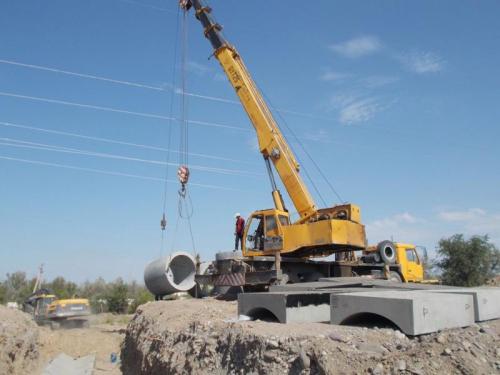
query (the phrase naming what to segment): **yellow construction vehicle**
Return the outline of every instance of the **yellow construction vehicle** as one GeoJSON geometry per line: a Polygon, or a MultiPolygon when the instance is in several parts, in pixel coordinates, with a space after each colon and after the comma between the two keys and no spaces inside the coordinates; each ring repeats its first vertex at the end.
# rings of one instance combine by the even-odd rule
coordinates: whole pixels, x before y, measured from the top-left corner
{"type": "Polygon", "coordinates": [[[39,271],[32,294],[24,301],[23,310],[32,315],[35,321],[40,325],[50,325],[51,329],[56,329],[62,326],[67,327],[87,327],[89,324],[85,317],[91,314],[90,305],[88,299],[81,298],[59,299],[46,288],[42,288],[43,270],[43,265],[41,265],[39,271]]]}
{"type": "MultiPolygon", "coordinates": [[[[186,11],[193,7],[197,18],[204,28],[204,34],[213,47],[213,54],[220,63],[255,129],[260,151],[263,156],[271,184],[274,208],[256,211],[250,215],[245,228],[241,255],[228,253],[218,254],[217,272],[213,274],[211,282],[221,285],[256,285],[276,280],[280,282],[312,281],[323,276],[340,276],[380,273],[391,274],[393,279],[397,275],[401,281],[415,281],[423,278],[422,261],[414,250],[415,246],[384,241],[375,248],[380,259],[372,255],[374,251],[368,247],[360,210],[356,204],[348,203],[330,207],[318,208],[300,175],[300,167],[264,99],[235,47],[227,42],[221,32],[222,28],[212,17],[210,8],[201,0],[180,0],[180,6],[186,11]],[[292,221],[274,177],[273,166],[299,216],[298,220],[292,221]],[[318,263],[314,258],[325,257],[336,253],[336,261],[318,263]],[[355,256],[354,251],[363,251],[362,258],[370,261],[362,261],[355,256]],[[409,253],[414,254],[412,258],[408,258],[409,253]]],[[[208,277],[200,276],[196,279],[205,283],[208,277]]]]}

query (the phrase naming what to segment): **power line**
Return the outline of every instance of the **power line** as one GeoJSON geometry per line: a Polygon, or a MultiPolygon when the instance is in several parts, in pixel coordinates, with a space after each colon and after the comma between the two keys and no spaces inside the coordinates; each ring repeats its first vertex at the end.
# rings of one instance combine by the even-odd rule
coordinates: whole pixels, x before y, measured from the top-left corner
{"type": "MultiPolygon", "coordinates": [[[[161,181],[162,183],[164,179],[156,177],[145,176],[119,172],[113,171],[82,167],[74,166],[72,165],[55,163],[42,161],[29,159],[24,159],[11,157],[0,155],[0,159],[5,160],[40,165],[62,168],[75,170],[102,174],[115,176],[128,177],[146,180],[161,181]]],[[[205,188],[221,190],[225,190],[241,192],[245,192],[244,190],[229,188],[226,186],[220,186],[207,184],[191,183],[192,186],[195,186],[205,188]]],[[[174,182],[173,180],[170,182],[174,182]]]]}
{"type": "MultiPolygon", "coordinates": [[[[109,107],[107,107],[75,102],[71,102],[62,100],[39,97],[31,96],[0,91],[0,95],[3,96],[30,100],[62,105],[73,106],[90,109],[126,114],[149,118],[152,118],[164,120],[173,120],[179,123],[180,119],[170,117],[162,115],[126,110],[109,107]]],[[[210,122],[194,120],[189,120],[189,123],[198,125],[230,129],[242,131],[250,131],[250,129],[246,129],[241,127],[222,124],[210,122]]]]}
{"type": "Polygon", "coordinates": [[[136,1],[130,0],[114,0],[119,2],[126,3],[136,5],[151,9],[156,10],[172,13],[176,13],[175,11],[170,9],[159,7],[152,5],[136,1]]]}
{"type": "MultiPolygon", "coordinates": [[[[89,140],[120,145],[140,148],[160,151],[163,152],[168,152],[179,153],[179,150],[169,150],[169,149],[156,146],[135,143],[106,138],[61,131],[50,129],[31,126],[8,122],[0,121],[0,126],[10,127],[28,130],[72,137],[89,140]]],[[[207,154],[197,153],[190,152],[190,155],[202,158],[227,161],[246,164],[256,164],[251,162],[207,154]]]]}
{"type": "MultiPolygon", "coordinates": [[[[146,163],[158,165],[166,165],[166,162],[162,161],[138,158],[121,155],[97,152],[55,145],[32,142],[22,140],[7,138],[0,138],[0,145],[11,147],[36,149],[41,150],[89,156],[96,157],[113,159],[146,163]]],[[[262,174],[248,171],[219,168],[194,165],[191,169],[202,171],[229,175],[262,176],[262,174]]],[[[177,164],[169,163],[169,165],[175,166],[177,164]]]]}
{"type": "MultiPolygon", "coordinates": [[[[0,59],[0,63],[27,68],[32,69],[67,75],[83,78],[101,81],[128,86],[163,92],[168,92],[172,91],[178,95],[182,95],[182,90],[171,85],[167,88],[159,86],[156,86],[124,80],[120,80],[102,76],[76,72],[67,70],[33,64],[24,63],[16,61],[4,59],[0,59]]],[[[230,99],[194,93],[186,92],[184,94],[188,96],[206,100],[230,104],[237,105],[241,105],[240,101],[230,99]]],[[[305,113],[287,109],[273,108],[275,110],[281,112],[314,119],[318,119],[330,121],[330,119],[325,117],[320,116],[309,113],[305,113]]]]}

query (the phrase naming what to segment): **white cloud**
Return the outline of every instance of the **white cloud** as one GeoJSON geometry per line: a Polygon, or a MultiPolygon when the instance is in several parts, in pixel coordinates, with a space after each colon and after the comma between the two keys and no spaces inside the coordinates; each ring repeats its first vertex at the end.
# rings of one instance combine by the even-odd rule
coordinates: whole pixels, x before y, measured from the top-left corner
{"type": "Polygon", "coordinates": [[[322,129],[316,129],[318,130],[310,131],[308,132],[303,135],[302,138],[303,139],[311,141],[325,143],[329,143],[330,139],[329,138],[329,134],[326,130],[322,129]]]}
{"type": "Polygon", "coordinates": [[[442,58],[435,54],[430,52],[415,51],[399,55],[398,58],[409,70],[418,74],[435,73],[443,70],[445,62],[442,58]]]}
{"type": "Polygon", "coordinates": [[[247,139],[247,145],[253,153],[254,152],[260,152],[260,149],[257,137],[252,137],[247,139]]]}
{"type": "Polygon", "coordinates": [[[351,58],[356,58],[377,52],[381,48],[381,44],[378,38],[371,36],[359,36],[361,37],[354,38],[341,43],[335,44],[330,46],[330,49],[339,54],[346,57],[351,58]]]}
{"type": "Polygon", "coordinates": [[[213,80],[219,82],[223,82],[227,81],[227,76],[223,73],[218,73],[220,72],[216,73],[215,74],[213,80]]]}
{"type": "Polygon", "coordinates": [[[344,80],[345,79],[351,77],[351,74],[341,73],[328,70],[320,77],[321,80],[327,82],[344,80]]]}
{"type": "Polygon", "coordinates": [[[464,211],[443,211],[438,214],[439,218],[445,221],[452,222],[468,221],[480,219],[478,218],[483,217],[487,214],[483,209],[477,208],[472,208],[464,211]]]}
{"type": "Polygon", "coordinates": [[[395,241],[409,243],[413,243],[417,245],[426,245],[433,240],[433,233],[428,230],[428,222],[413,215],[407,212],[403,212],[386,218],[380,219],[370,222],[366,226],[366,232],[371,244],[379,242],[383,240],[392,239],[395,241]]]}
{"type": "Polygon", "coordinates": [[[365,122],[371,119],[378,113],[386,109],[387,105],[382,104],[381,100],[377,97],[373,96],[361,96],[353,94],[338,94],[340,95],[335,95],[330,98],[329,106],[329,110],[337,109],[339,112],[339,119],[340,123],[348,125],[365,122]]]}
{"type": "Polygon", "coordinates": [[[463,233],[468,236],[475,235],[488,235],[494,243],[500,246],[500,213],[492,213],[480,208],[471,208],[466,210],[442,211],[438,213],[438,219],[446,223],[453,224],[455,228],[456,233],[463,233]]]}
{"type": "Polygon", "coordinates": [[[199,76],[202,76],[210,72],[211,69],[207,66],[203,64],[198,63],[194,61],[188,61],[187,63],[187,67],[186,67],[188,71],[199,76]]]}
{"type": "Polygon", "coordinates": [[[371,76],[361,79],[360,81],[364,86],[371,89],[386,86],[394,83],[400,80],[399,79],[398,77],[393,76],[373,75],[375,76],[371,76]]]}
{"type": "Polygon", "coordinates": [[[496,246],[500,246],[500,212],[492,213],[480,208],[472,208],[466,210],[442,211],[435,215],[429,215],[424,218],[418,217],[408,212],[399,213],[388,217],[375,220],[366,224],[366,232],[371,244],[375,244],[382,240],[393,239],[394,241],[403,242],[426,246],[431,256],[434,256],[434,250],[440,239],[449,237],[455,234],[460,233],[466,236],[479,235],[488,235],[490,239],[496,246]]]}

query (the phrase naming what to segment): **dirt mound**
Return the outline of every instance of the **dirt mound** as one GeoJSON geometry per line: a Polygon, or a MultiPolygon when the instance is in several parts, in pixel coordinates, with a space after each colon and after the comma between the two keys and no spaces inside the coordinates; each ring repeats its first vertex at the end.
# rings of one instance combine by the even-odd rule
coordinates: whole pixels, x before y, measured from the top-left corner
{"type": "Polygon", "coordinates": [[[158,373],[181,374],[248,374],[252,373],[327,374],[347,374],[371,372],[375,374],[396,373],[430,374],[461,373],[465,374],[494,373],[500,370],[500,347],[499,343],[500,321],[413,338],[408,338],[399,331],[388,328],[349,327],[315,323],[301,324],[283,324],[254,321],[236,322],[236,303],[206,299],[204,300],[168,301],[150,303],[142,306],[129,324],[122,348],[122,370],[124,374],[147,374],[158,373]]]}
{"type": "Polygon", "coordinates": [[[17,310],[9,309],[0,305],[0,374],[21,374],[30,373],[29,370],[33,369],[39,356],[37,344],[39,332],[38,326],[33,321],[29,315],[17,310]]]}

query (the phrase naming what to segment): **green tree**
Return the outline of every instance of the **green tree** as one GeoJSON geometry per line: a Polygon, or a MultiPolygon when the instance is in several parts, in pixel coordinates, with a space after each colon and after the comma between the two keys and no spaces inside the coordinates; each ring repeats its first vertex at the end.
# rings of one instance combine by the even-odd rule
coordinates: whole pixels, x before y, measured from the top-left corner
{"type": "Polygon", "coordinates": [[[1,282],[0,285],[0,304],[4,304],[7,302],[8,302],[6,298],[7,294],[7,289],[5,285],[5,282],[1,282]]]}
{"type": "Polygon", "coordinates": [[[89,299],[90,304],[92,309],[95,313],[99,313],[107,311],[107,306],[106,299],[108,292],[109,287],[105,280],[101,277],[92,282],[87,281],[82,285],[78,288],[78,294],[83,297],[89,299]]]}
{"type": "Polygon", "coordinates": [[[135,313],[135,312],[139,306],[150,301],[153,301],[153,295],[143,286],[136,286],[134,293],[130,295],[130,297],[133,301],[130,305],[128,311],[131,314],[135,313]]]}
{"type": "Polygon", "coordinates": [[[127,297],[127,286],[120,277],[110,285],[109,289],[105,298],[107,302],[109,312],[120,313],[126,313],[128,304],[127,297]]]}
{"type": "Polygon", "coordinates": [[[462,234],[457,234],[448,238],[441,239],[437,248],[438,258],[436,264],[442,271],[442,280],[444,284],[460,286],[477,286],[485,284],[487,280],[495,276],[500,271],[500,251],[489,240],[488,236],[473,236],[466,240],[462,234]]]}
{"type": "Polygon", "coordinates": [[[57,298],[61,299],[65,299],[72,298],[76,294],[77,290],[77,286],[74,282],[66,281],[63,277],[59,276],[52,280],[52,282],[46,284],[45,287],[52,291],[57,298]]]}
{"type": "Polygon", "coordinates": [[[34,284],[34,280],[27,280],[26,273],[19,271],[6,275],[6,279],[4,283],[5,291],[5,298],[7,302],[15,302],[22,303],[32,292],[34,284]]]}

